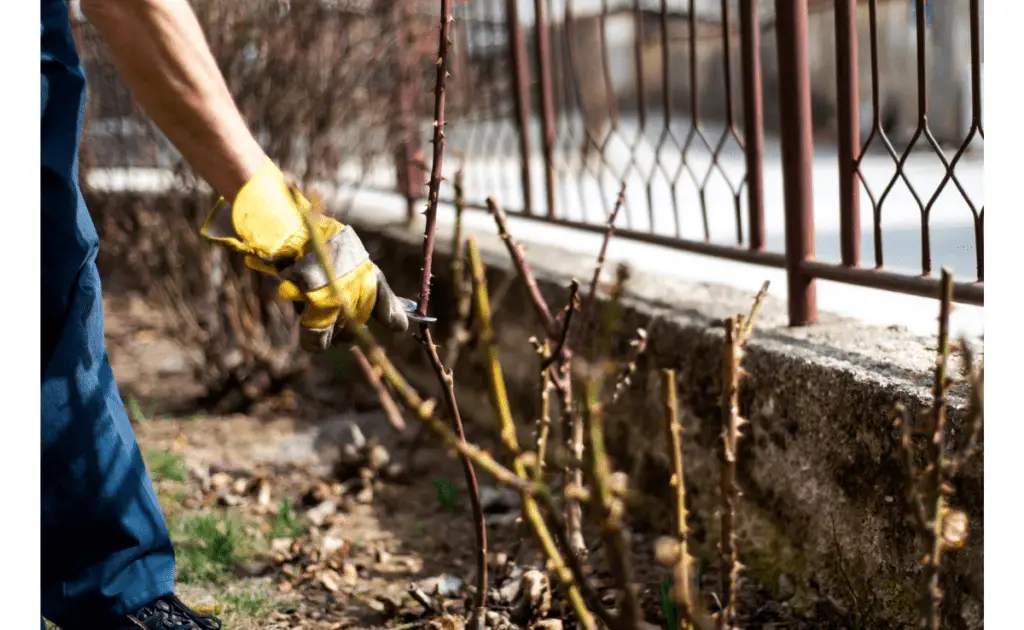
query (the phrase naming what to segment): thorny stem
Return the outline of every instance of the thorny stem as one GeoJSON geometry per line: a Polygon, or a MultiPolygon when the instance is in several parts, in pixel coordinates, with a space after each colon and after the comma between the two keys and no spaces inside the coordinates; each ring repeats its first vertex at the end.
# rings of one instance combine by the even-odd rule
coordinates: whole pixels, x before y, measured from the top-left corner
{"type": "Polygon", "coordinates": [[[433,155],[428,191],[423,251],[423,265],[421,273],[417,313],[422,316],[426,315],[429,301],[432,275],[431,271],[433,256],[439,190],[442,178],[442,168],[444,144],[446,80],[448,76],[448,52],[451,45],[450,26],[454,20],[451,14],[451,0],[440,0],[440,27],[436,65],[436,75],[434,92],[433,155]]]}
{"type": "Polygon", "coordinates": [[[919,493],[919,481],[916,467],[914,461],[914,453],[912,441],[910,417],[908,412],[904,405],[897,403],[892,412],[893,424],[900,432],[900,451],[904,458],[905,472],[907,479],[907,485],[906,498],[909,505],[916,529],[919,533],[928,531],[926,512],[919,493]]]}
{"type": "Polygon", "coordinates": [[[471,295],[468,289],[465,276],[463,238],[463,226],[462,221],[465,208],[465,201],[463,183],[463,172],[461,168],[456,173],[454,178],[455,218],[453,241],[453,253],[451,265],[451,277],[456,300],[456,317],[450,337],[447,344],[447,352],[444,364],[454,370],[462,346],[468,338],[468,321],[471,304],[471,295]]]}
{"type": "Polygon", "coordinates": [[[952,272],[947,268],[941,268],[941,282],[938,349],[933,384],[933,402],[930,417],[930,431],[928,466],[925,471],[925,503],[932,511],[927,541],[930,548],[925,573],[928,593],[926,618],[929,630],[938,630],[941,622],[940,613],[942,594],[939,584],[943,539],[942,532],[945,509],[945,496],[942,490],[943,481],[945,440],[945,426],[947,415],[947,393],[948,389],[947,368],[949,360],[949,320],[952,303],[953,285],[952,272]]]}
{"type": "MultiPolygon", "coordinates": [[[[551,378],[547,369],[542,365],[540,372],[540,411],[537,426],[536,448],[538,461],[535,481],[539,482],[543,481],[543,473],[547,451],[547,444],[550,431],[550,394],[552,387],[551,378]]],[[[550,353],[549,345],[546,341],[539,353],[542,359],[550,353]]]]}
{"type": "Polygon", "coordinates": [[[599,379],[590,379],[586,384],[583,405],[583,425],[588,444],[588,471],[594,490],[594,494],[602,519],[600,526],[601,537],[606,549],[607,564],[622,598],[617,627],[623,630],[638,630],[641,619],[641,611],[637,599],[637,595],[632,585],[629,547],[623,531],[624,503],[621,494],[625,488],[614,488],[611,479],[611,466],[604,447],[602,409],[599,399],[599,379]]]}
{"type": "MultiPolygon", "coordinates": [[[[373,366],[380,370],[381,377],[398,396],[404,406],[429,428],[440,436],[449,447],[466,456],[493,476],[498,481],[530,496],[551,494],[545,486],[528,483],[500,464],[486,452],[478,447],[463,441],[435,413],[436,401],[422,399],[389,359],[366,326],[357,320],[351,304],[342,298],[336,284],[331,283],[332,299],[342,306],[340,316],[344,319],[346,329],[355,339],[358,346],[373,366]]],[[[334,277],[332,266],[328,259],[323,239],[317,231],[309,213],[302,214],[315,256],[328,277],[334,277]]]]}
{"type": "Polygon", "coordinates": [[[622,394],[631,383],[631,379],[636,371],[638,361],[646,350],[648,337],[646,329],[638,328],[636,332],[638,337],[630,343],[634,348],[634,354],[630,361],[624,366],[617,378],[611,399],[609,404],[613,405],[617,403],[622,394]]]}
{"type": "Polygon", "coordinates": [[[923,550],[924,578],[921,604],[923,625],[930,630],[938,630],[941,624],[941,605],[943,594],[939,584],[942,555],[948,549],[960,548],[966,534],[966,517],[961,511],[948,509],[947,497],[953,493],[951,482],[976,451],[983,426],[983,366],[975,370],[973,354],[966,340],[962,340],[959,348],[964,357],[964,370],[969,389],[969,398],[966,422],[970,427],[968,442],[958,452],[946,454],[945,427],[947,416],[947,396],[952,380],[948,373],[951,345],[949,338],[949,319],[952,308],[953,278],[949,268],[943,268],[941,274],[939,328],[938,343],[932,392],[933,402],[926,415],[928,440],[923,471],[915,467],[910,414],[902,404],[897,404],[892,413],[894,425],[900,432],[900,450],[905,464],[907,480],[907,500],[916,530],[922,541],[923,550]],[[950,526],[951,537],[947,538],[946,525],[952,519],[950,526]]]}
{"type": "MultiPolygon", "coordinates": [[[[618,624],[602,601],[601,596],[586,579],[580,557],[575,554],[570,553],[565,555],[569,571],[559,578],[563,586],[572,583],[579,587],[582,597],[598,619],[602,621],[607,629],[614,629],[618,624]]],[[[543,515],[549,531],[553,532],[557,543],[560,548],[567,549],[570,545],[566,524],[558,515],[558,510],[551,499],[551,495],[537,495],[537,499],[543,509],[543,515]]],[[[531,465],[535,476],[539,474],[537,468],[538,461],[533,461],[531,465]]]]}
{"type": "MultiPolygon", "coordinates": [[[[448,54],[451,45],[450,28],[453,21],[450,0],[441,0],[434,101],[433,155],[427,202],[422,265],[417,313],[422,316],[427,314],[430,294],[439,190],[441,183],[445,133],[445,106],[448,54]]],[[[483,619],[487,588],[486,526],[475,471],[469,457],[462,453],[462,463],[469,492],[476,530],[478,563],[478,587],[474,595],[473,614],[479,623],[483,619]]],[[[465,434],[454,391],[454,382],[451,372],[442,364],[428,326],[421,323],[420,338],[443,390],[446,402],[461,445],[467,445],[465,434]]]]}
{"type": "MultiPolygon", "coordinates": [[[[596,617],[602,621],[609,630],[617,627],[617,621],[603,603],[600,595],[586,579],[579,554],[566,553],[566,561],[569,567],[571,578],[575,584],[579,586],[582,596],[596,617]]],[[[545,508],[545,516],[550,528],[554,532],[559,546],[564,549],[569,549],[571,544],[566,523],[558,515],[557,508],[544,498],[538,497],[545,508]]]]}
{"type": "MultiPolygon", "coordinates": [[[[509,404],[493,331],[491,327],[491,317],[486,284],[485,270],[474,238],[470,237],[467,243],[468,256],[472,276],[475,314],[475,320],[487,370],[492,405],[498,420],[501,441],[507,450],[514,455],[513,468],[517,476],[524,481],[528,479],[528,474],[523,458],[520,454],[516,431],[509,404]]],[[[556,575],[565,588],[567,596],[581,625],[589,629],[594,627],[593,619],[582,598],[578,587],[571,579],[567,580],[567,567],[549,530],[535,499],[526,492],[521,494],[524,518],[531,526],[556,575]]]]}
{"type": "Polygon", "coordinates": [[[759,291],[756,295],[748,317],[746,325],[742,332],[740,344],[745,345],[753,331],[755,323],[764,299],[767,295],[768,290],[771,282],[766,280],[759,291]]]}
{"type": "Polygon", "coordinates": [[[949,470],[949,477],[956,477],[969,460],[973,458],[979,448],[984,420],[984,366],[975,366],[974,354],[966,339],[961,339],[960,347],[963,358],[963,370],[969,393],[968,400],[967,414],[964,422],[970,429],[968,441],[959,454],[952,458],[949,470]]]}
{"type": "MultiPolygon", "coordinates": [[[[442,178],[442,167],[444,151],[446,82],[448,75],[448,53],[451,45],[450,32],[452,20],[450,0],[440,0],[440,23],[434,93],[433,153],[427,201],[422,264],[417,312],[421,316],[427,315],[430,295],[439,190],[442,178]]],[[[482,623],[486,601],[487,583],[486,527],[473,463],[467,455],[462,454],[462,464],[470,496],[477,537],[478,582],[473,605],[473,614],[478,624],[482,623]]],[[[442,364],[428,326],[420,324],[420,339],[442,388],[460,443],[466,447],[467,442],[454,391],[454,382],[451,372],[442,364]]]]}
{"type": "MultiPolygon", "coordinates": [[[[478,482],[473,464],[467,456],[462,455],[461,459],[469,493],[477,540],[477,583],[474,595],[474,613],[482,622],[486,600],[488,567],[487,558],[487,539],[485,518],[481,501],[478,482]]],[[[427,327],[424,331],[422,341],[439,382],[443,385],[445,399],[460,441],[463,445],[467,443],[462,421],[454,391],[454,381],[452,371],[443,367],[430,331],[427,327]]]]}
{"type": "MultiPolygon", "coordinates": [[[[571,317],[579,307],[574,303],[572,294],[560,329],[542,295],[522,251],[521,244],[514,240],[508,231],[507,220],[504,212],[493,197],[488,197],[487,204],[490,212],[496,223],[501,238],[505,244],[515,267],[526,288],[532,304],[543,329],[550,340],[559,337],[558,350],[551,355],[554,364],[547,369],[553,370],[551,380],[562,400],[561,427],[563,432],[572,432],[571,449],[578,460],[582,455],[582,428],[571,412],[571,380],[569,376],[572,354],[568,341],[571,334],[571,317]]],[[[582,511],[578,501],[570,498],[565,505],[570,538],[573,543],[569,551],[584,557],[586,553],[586,545],[582,535],[582,511]]],[[[577,469],[567,468],[564,472],[566,484],[575,483],[578,487],[582,482],[582,473],[577,469]]]]}
{"type": "MultiPolygon", "coordinates": [[[[582,423],[578,415],[573,413],[572,398],[572,382],[570,376],[570,364],[566,362],[559,365],[559,377],[553,381],[561,399],[560,425],[564,442],[566,432],[570,432],[568,444],[570,455],[574,462],[569,462],[563,469],[563,480],[566,487],[571,485],[582,487],[582,470],[578,464],[582,461],[584,449],[584,432],[582,423]]],[[[568,551],[584,559],[588,552],[586,543],[582,533],[582,509],[579,501],[574,497],[567,497],[565,507],[568,531],[571,544],[568,551]]]]}
{"type": "Polygon", "coordinates": [[[554,350],[545,357],[542,362],[542,370],[545,370],[558,360],[564,357],[564,352],[574,313],[578,311],[580,303],[579,296],[579,290],[580,286],[579,281],[574,278],[571,282],[570,287],[570,295],[561,320],[562,322],[561,329],[557,345],[554,350]]]}
{"type": "Polygon", "coordinates": [[[721,410],[723,426],[722,440],[721,499],[720,524],[721,598],[723,607],[718,618],[720,628],[732,627],[736,613],[736,586],[741,567],[736,546],[736,506],[738,497],[736,461],[741,427],[748,422],[739,415],[739,386],[743,353],[741,341],[745,318],[741,315],[734,318],[729,318],[725,324],[721,410]]]}
{"type": "Polygon", "coordinates": [[[381,406],[390,425],[397,431],[404,431],[406,426],[399,409],[397,405],[382,383],[377,369],[367,360],[366,356],[358,346],[352,346],[351,351],[367,380],[378,396],[381,406]]]}
{"type": "Polygon", "coordinates": [[[488,208],[496,223],[500,236],[506,247],[519,274],[525,285],[536,314],[546,334],[553,339],[559,334],[558,328],[547,304],[542,295],[535,279],[524,257],[521,244],[512,238],[507,228],[507,221],[504,211],[493,197],[488,197],[486,201],[488,208]]]}
{"type": "Polygon", "coordinates": [[[675,370],[665,368],[662,373],[664,420],[670,457],[672,461],[673,471],[670,484],[675,488],[675,506],[674,523],[679,546],[679,557],[674,568],[674,598],[681,613],[681,630],[688,630],[695,613],[691,591],[690,564],[690,557],[688,553],[688,538],[686,497],[682,442],[683,428],[679,420],[675,370]]]}
{"type": "Polygon", "coordinates": [[[598,287],[605,262],[608,246],[615,230],[615,222],[618,214],[625,201],[626,183],[622,182],[616,203],[607,221],[605,234],[588,291],[581,314],[582,320],[579,330],[585,333],[591,322],[592,314],[596,304],[598,287]]]}

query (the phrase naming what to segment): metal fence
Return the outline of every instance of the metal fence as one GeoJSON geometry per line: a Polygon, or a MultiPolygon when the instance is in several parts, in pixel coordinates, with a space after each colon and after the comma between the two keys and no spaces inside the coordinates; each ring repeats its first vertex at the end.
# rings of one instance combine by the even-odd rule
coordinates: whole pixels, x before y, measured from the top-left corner
{"type": "MultiPolygon", "coordinates": [[[[462,167],[468,205],[481,209],[491,194],[517,216],[600,233],[623,182],[628,193],[617,234],[626,238],[787,271],[790,323],[798,325],[816,321],[816,278],[926,296],[937,296],[936,258],[955,250],[972,270],[967,274],[961,263],[953,297],[962,303],[983,304],[982,99],[982,0],[456,0],[446,129],[447,171],[462,167]]],[[[323,1],[305,26],[295,26],[296,14],[281,19],[305,41],[319,41],[316,59],[302,62],[303,44],[288,50],[274,81],[300,76],[337,110],[318,127],[292,125],[286,135],[334,134],[331,170],[340,185],[397,192],[408,200],[410,214],[426,193],[423,155],[431,134],[432,75],[439,13],[433,0],[401,0],[391,3],[323,1]],[[337,45],[340,55],[360,53],[362,71],[321,77],[329,46],[337,45]],[[362,106],[337,105],[357,93],[366,82],[362,106]],[[323,11],[336,11],[341,17],[326,21],[323,11]]],[[[247,114],[278,125],[294,108],[284,101],[273,108],[246,105],[247,114]]],[[[256,76],[227,67],[233,87],[256,76]]],[[[248,90],[250,101],[275,89],[265,81],[248,90]]],[[[278,54],[265,41],[258,66],[278,54]]]]}
{"type": "Polygon", "coordinates": [[[476,0],[457,7],[455,61],[449,96],[461,104],[448,129],[448,145],[461,153],[470,207],[483,207],[486,195],[496,195],[514,214],[584,230],[600,232],[622,181],[629,191],[619,236],[788,271],[790,321],[796,326],[816,319],[816,278],[924,296],[938,296],[932,241],[936,210],[941,200],[943,219],[968,222],[945,247],[973,251],[970,279],[955,286],[956,301],[981,305],[984,297],[983,207],[979,176],[969,191],[956,169],[969,161],[972,173],[979,173],[983,145],[981,68],[982,2],[978,0],[933,3],[926,0],[809,1],[773,0],[652,1],[550,0],[491,2],[476,0]],[[916,214],[920,235],[902,248],[919,250],[919,269],[889,269],[885,262],[899,249],[882,237],[887,216],[916,214]],[[837,261],[816,258],[816,204],[836,205],[837,261]],[[821,191],[811,190],[823,161],[835,169],[821,191]],[[782,227],[783,242],[773,244],[766,236],[766,223],[782,227]],[[940,107],[945,121],[938,132],[929,114],[940,107]]]}

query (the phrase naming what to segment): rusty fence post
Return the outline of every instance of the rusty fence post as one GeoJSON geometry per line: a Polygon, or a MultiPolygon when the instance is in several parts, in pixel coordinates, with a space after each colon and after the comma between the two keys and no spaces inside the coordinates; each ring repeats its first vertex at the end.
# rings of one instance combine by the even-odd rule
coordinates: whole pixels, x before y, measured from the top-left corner
{"type": "Polygon", "coordinates": [[[816,322],[817,314],[815,279],[803,268],[802,263],[815,257],[812,175],[813,148],[808,49],[807,40],[808,18],[807,3],[793,0],[775,0],[776,14],[781,151],[784,189],[786,261],[788,288],[788,312],[791,326],[807,325],[816,322]]]}
{"type": "Polygon", "coordinates": [[[760,50],[760,27],[758,19],[758,0],[739,0],[743,93],[744,141],[746,168],[746,179],[748,202],[749,250],[763,251],[765,238],[763,172],[764,146],[763,96],[760,50]]]}
{"type": "Polygon", "coordinates": [[[855,268],[860,263],[860,232],[858,166],[860,135],[858,57],[856,14],[856,0],[835,0],[835,13],[837,81],[837,111],[840,208],[840,236],[842,265],[855,268]]]}
{"type": "Polygon", "coordinates": [[[515,112],[521,151],[521,177],[524,201],[524,213],[532,215],[532,203],[530,167],[530,127],[531,115],[529,83],[525,39],[519,18],[518,7],[518,0],[506,0],[506,17],[508,32],[509,57],[513,65],[513,84],[515,112]]]}
{"type": "Polygon", "coordinates": [[[555,138],[554,108],[550,65],[551,61],[549,24],[547,12],[547,0],[534,0],[536,21],[535,50],[537,61],[541,115],[541,135],[543,156],[545,164],[546,199],[547,205],[546,215],[550,218],[555,218],[555,190],[556,184],[553,157],[555,138]]]}

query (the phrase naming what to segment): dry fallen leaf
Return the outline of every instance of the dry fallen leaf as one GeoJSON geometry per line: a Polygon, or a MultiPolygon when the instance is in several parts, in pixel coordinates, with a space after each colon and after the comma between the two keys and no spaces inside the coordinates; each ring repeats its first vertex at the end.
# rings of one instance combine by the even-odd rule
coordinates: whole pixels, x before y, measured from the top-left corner
{"type": "Polygon", "coordinates": [[[171,447],[171,451],[176,454],[181,454],[187,449],[188,443],[188,438],[184,431],[178,433],[171,447]]]}
{"type": "Polygon", "coordinates": [[[259,481],[257,503],[261,506],[268,506],[271,502],[271,488],[269,480],[264,478],[259,481]]]}
{"type": "Polygon", "coordinates": [[[334,515],[337,511],[337,504],[333,501],[328,500],[321,503],[306,513],[307,519],[314,525],[318,527],[322,526],[330,516],[334,515]]]}
{"type": "Polygon", "coordinates": [[[319,577],[320,582],[329,592],[337,592],[340,588],[340,583],[341,579],[337,572],[331,569],[327,569],[320,574],[319,577]]]}
{"type": "Polygon", "coordinates": [[[225,472],[217,472],[210,477],[210,484],[212,488],[219,489],[227,486],[232,483],[232,476],[225,472]]]}
{"type": "Polygon", "coordinates": [[[342,570],[345,584],[350,585],[354,585],[358,579],[358,572],[355,565],[351,563],[344,563],[342,570]]]}
{"type": "Polygon", "coordinates": [[[240,495],[245,495],[248,489],[249,484],[249,480],[245,478],[239,478],[232,483],[232,490],[235,494],[240,495]]]}
{"type": "Polygon", "coordinates": [[[945,546],[949,549],[959,549],[963,547],[966,541],[968,528],[968,517],[963,511],[957,510],[946,510],[943,516],[942,523],[942,540],[945,546]]]}

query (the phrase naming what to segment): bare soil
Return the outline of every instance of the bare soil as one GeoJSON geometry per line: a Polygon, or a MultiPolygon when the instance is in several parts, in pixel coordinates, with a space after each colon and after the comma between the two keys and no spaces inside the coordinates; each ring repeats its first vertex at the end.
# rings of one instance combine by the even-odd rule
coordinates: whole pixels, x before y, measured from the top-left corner
{"type": "MultiPolygon", "coordinates": [[[[318,364],[299,387],[263,404],[249,415],[211,416],[187,406],[203,392],[190,371],[195,349],[183,348],[168,334],[162,315],[137,296],[115,295],[106,300],[107,336],[112,364],[165,511],[171,525],[179,555],[180,594],[187,602],[220,615],[229,630],[453,627],[462,628],[475,571],[473,526],[459,460],[427,438],[411,462],[408,455],[419,427],[408,418],[409,427],[400,434],[391,429],[357,373],[336,375],[328,363],[318,364]],[[226,562],[222,556],[204,573],[195,570],[218,545],[187,524],[202,518],[220,519],[214,529],[234,536],[226,562]],[[411,584],[432,595],[441,583],[438,610],[428,611],[410,595],[411,584]],[[358,427],[366,441],[359,449],[351,447],[352,426],[358,427]],[[385,451],[389,462],[378,461],[385,451]]],[[[516,500],[500,493],[481,475],[487,497],[492,588],[513,589],[525,567],[544,565],[515,522],[516,500]]],[[[763,589],[741,582],[741,626],[745,628],[848,628],[840,612],[820,607],[808,618],[799,618],[787,603],[773,601],[763,589]]],[[[666,626],[658,586],[668,574],[653,561],[653,545],[660,532],[633,532],[635,577],[649,630],[666,626]]],[[[510,627],[543,627],[549,630],[577,626],[555,588],[551,606],[510,627]]],[[[593,550],[590,570],[614,607],[614,599],[600,549],[593,550]]],[[[718,589],[711,567],[702,579],[706,593],[718,589]]],[[[513,605],[493,604],[503,626],[513,605]]],[[[470,440],[492,443],[470,428],[470,440]]]]}

